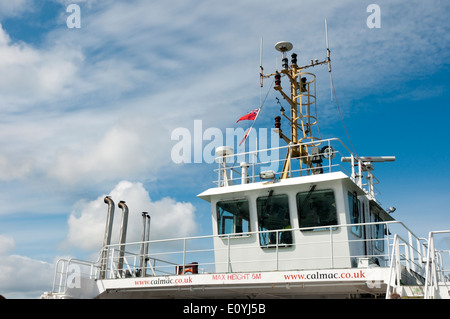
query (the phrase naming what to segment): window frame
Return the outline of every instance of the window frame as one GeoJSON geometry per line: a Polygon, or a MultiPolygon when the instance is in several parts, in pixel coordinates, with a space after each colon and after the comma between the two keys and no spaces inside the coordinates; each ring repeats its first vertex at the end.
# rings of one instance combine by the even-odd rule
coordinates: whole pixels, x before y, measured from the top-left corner
{"type": "Polygon", "coordinates": [[[356,194],[349,191],[348,192],[348,197],[347,195],[348,203],[348,208],[350,220],[350,224],[360,224],[358,225],[351,226],[351,232],[356,236],[360,238],[362,237],[362,215],[363,213],[361,208],[361,202],[358,198],[356,194]],[[355,199],[356,201],[356,206],[358,213],[357,220],[355,220],[354,210],[355,206],[355,199]]]}
{"type": "Polygon", "coordinates": [[[374,247],[380,252],[384,252],[385,250],[385,246],[386,224],[383,224],[384,221],[380,217],[378,214],[373,214],[374,218],[374,222],[379,224],[373,224],[373,233],[374,247]],[[377,236],[381,233],[381,237],[377,236]],[[379,229],[380,227],[380,231],[376,231],[379,229]],[[381,243],[381,248],[380,246],[381,243]]]}
{"type": "MultiPolygon", "coordinates": [[[[259,241],[260,247],[264,248],[289,247],[293,245],[293,231],[287,229],[292,229],[291,216],[290,212],[289,195],[284,193],[272,195],[273,191],[271,191],[268,195],[260,196],[256,198],[256,210],[258,225],[259,241]],[[280,213],[285,215],[283,219],[279,219],[281,223],[286,220],[288,224],[282,225],[284,227],[282,228],[277,227],[273,228],[268,228],[264,226],[270,226],[271,225],[264,225],[264,220],[262,215],[265,213],[261,211],[261,207],[259,201],[266,199],[266,208],[268,203],[270,206],[272,199],[279,199],[283,198],[284,203],[286,211],[280,213]],[[273,237],[276,240],[273,243],[273,237]],[[275,235],[278,234],[278,237],[275,235]]],[[[268,213],[270,218],[273,213],[278,214],[281,212],[272,210],[268,213]]]]}
{"type": "Polygon", "coordinates": [[[336,198],[335,189],[312,189],[308,191],[297,192],[295,196],[295,201],[296,201],[298,221],[301,232],[308,232],[329,231],[331,229],[334,231],[338,229],[337,225],[339,225],[339,221],[337,205],[336,198]],[[333,198],[334,202],[330,204],[332,206],[334,203],[334,213],[335,223],[331,224],[318,224],[314,226],[306,226],[302,224],[302,216],[303,218],[302,210],[299,199],[299,196],[304,194],[312,196],[312,194],[321,192],[323,193],[328,192],[333,194],[333,198]],[[303,228],[313,228],[311,229],[301,229],[303,228]],[[318,228],[322,226],[324,228],[318,228]]]}
{"type": "Polygon", "coordinates": [[[249,231],[250,233],[252,228],[251,221],[250,206],[248,198],[237,198],[235,199],[226,199],[217,201],[215,205],[216,207],[217,230],[217,234],[221,237],[226,237],[237,238],[246,237],[250,236],[249,231]],[[221,203],[231,203],[234,202],[245,202],[247,207],[246,214],[240,214],[242,215],[246,215],[241,217],[242,219],[241,231],[236,231],[236,228],[238,225],[236,221],[239,216],[227,210],[220,206],[221,203]],[[232,232],[226,232],[226,221],[231,219],[232,223],[232,232]],[[247,229],[244,231],[244,220],[247,225],[247,229]],[[228,213],[230,215],[224,215],[224,212],[228,213]],[[222,212],[221,214],[220,209],[222,212]]]}

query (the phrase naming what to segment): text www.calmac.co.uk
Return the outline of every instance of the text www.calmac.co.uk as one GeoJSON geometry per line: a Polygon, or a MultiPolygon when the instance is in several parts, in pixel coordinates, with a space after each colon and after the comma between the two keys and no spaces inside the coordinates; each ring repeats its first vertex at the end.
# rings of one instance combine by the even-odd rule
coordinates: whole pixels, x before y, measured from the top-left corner
{"type": "Polygon", "coordinates": [[[334,279],[366,279],[366,274],[362,270],[355,272],[337,272],[323,273],[319,272],[304,274],[305,273],[291,274],[285,274],[284,277],[285,280],[301,280],[334,279]]]}

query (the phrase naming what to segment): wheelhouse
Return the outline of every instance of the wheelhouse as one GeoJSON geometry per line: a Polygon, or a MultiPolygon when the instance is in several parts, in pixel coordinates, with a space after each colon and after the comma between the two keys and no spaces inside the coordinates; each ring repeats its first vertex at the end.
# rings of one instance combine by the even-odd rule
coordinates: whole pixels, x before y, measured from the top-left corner
{"type": "MultiPolygon", "coordinates": [[[[342,165],[335,165],[330,157],[326,170],[303,176],[294,176],[284,179],[276,179],[277,173],[271,173],[269,181],[260,176],[267,176],[267,172],[260,172],[257,177],[248,175],[248,170],[237,171],[237,166],[224,165],[225,160],[219,162],[219,187],[209,189],[197,196],[211,203],[216,272],[242,271],[259,271],[309,269],[342,268],[358,267],[362,263],[379,265],[384,263],[386,252],[384,236],[387,230],[382,222],[394,220],[368,191],[358,185],[358,180],[341,172],[342,165]],[[241,176],[236,179],[231,178],[232,172],[241,176]]],[[[228,150],[225,156],[232,156],[228,150]]],[[[248,166],[239,164],[240,168],[248,166]]],[[[372,174],[369,181],[374,179],[372,174]]]]}

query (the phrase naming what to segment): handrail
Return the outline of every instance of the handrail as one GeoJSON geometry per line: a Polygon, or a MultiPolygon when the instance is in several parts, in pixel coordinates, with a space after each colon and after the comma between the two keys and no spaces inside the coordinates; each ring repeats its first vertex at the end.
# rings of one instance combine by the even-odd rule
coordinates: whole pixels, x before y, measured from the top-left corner
{"type": "Polygon", "coordinates": [[[439,252],[435,247],[435,241],[434,236],[440,234],[445,234],[450,233],[450,230],[445,230],[441,231],[433,231],[429,233],[428,241],[428,245],[425,270],[426,268],[425,281],[425,292],[424,299],[434,299],[439,288],[440,282],[444,285],[448,287],[450,284],[450,280],[445,274],[445,265],[444,261],[440,258],[436,258],[439,252]]]}
{"type": "MultiPolygon", "coordinates": [[[[368,258],[375,257],[379,258],[381,267],[389,266],[391,273],[389,277],[388,290],[395,285],[394,277],[398,278],[400,269],[398,266],[401,262],[405,268],[424,274],[425,270],[421,262],[422,258],[421,251],[425,243],[410,231],[402,222],[396,221],[358,223],[335,225],[297,228],[259,231],[221,235],[210,235],[152,240],[141,242],[126,243],[127,248],[123,255],[125,269],[118,269],[117,265],[119,260],[119,244],[105,246],[108,258],[105,269],[107,275],[103,278],[114,279],[129,277],[147,277],[178,274],[179,269],[185,270],[192,261],[198,261],[198,266],[201,272],[218,273],[214,268],[221,265],[225,266],[226,272],[233,272],[232,265],[250,263],[267,262],[274,266],[273,270],[278,270],[282,262],[299,261],[310,261],[317,257],[323,264],[324,258],[328,258],[330,262],[328,268],[333,269],[340,258],[368,258]],[[298,243],[293,242],[291,246],[302,246],[306,245],[329,249],[329,255],[325,256],[310,257],[301,255],[287,256],[281,251],[287,246],[278,242],[278,235],[276,244],[266,247],[274,252],[269,259],[261,260],[247,260],[237,261],[233,259],[233,252],[240,250],[261,248],[260,242],[256,240],[249,245],[234,245],[239,238],[246,238],[264,233],[297,232],[313,231],[318,229],[329,232],[330,236],[322,236],[315,241],[306,243],[302,242],[298,243]],[[382,238],[369,238],[341,239],[337,237],[340,229],[350,228],[354,226],[370,226],[382,224],[396,235],[382,238]],[[339,253],[334,249],[339,245],[367,241],[375,241],[383,239],[385,250],[374,255],[350,255],[339,253]],[[213,247],[212,243],[216,238],[221,238],[224,244],[222,252],[227,256],[226,260],[215,260],[214,253],[221,253],[220,249],[213,247]],[[139,252],[141,243],[149,244],[148,254],[144,257],[146,261],[144,270],[138,261],[141,256],[139,252]],[[415,242],[421,242],[420,247],[413,247],[415,242]],[[406,232],[406,236],[401,236],[400,232],[406,232]],[[399,232],[394,232],[393,228],[398,228],[399,232]],[[147,269],[151,270],[147,274],[147,269]],[[391,275],[395,272],[395,276],[391,275]]],[[[100,272],[101,258],[95,262],[90,262],[74,259],[58,261],[55,273],[53,288],[53,293],[63,293],[67,288],[68,271],[71,264],[78,264],[84,267],[90,267],[90,271],[80,274],[88,278],[95,279],[100,278],[100,272]]]]}
{"type": "Polygon", "coordinates": [[[274,170],[275,176],[280,176],[281,172],[279,169],[286,160],[290,162],[289,169],[289,177],[323,174],[340,171],[346,174],[362,189],[372,198],[375,199],[375,195],[380,193],[375,186],[379,181],[363,161],[352,153],[348,147],[338,138],[331,138],[320,140],[307,142],[264,149],[248,151],[235,154],[219,156],[215,158],[219,166],[213,171],[217,173],[217,179],[213,182],[219,187],[241,184],[253,183],[264,180],[256,172],[256,168],[261,168],[268,165],[278,167],[274,170]],[[317,167],[300,167],[293,168],[291,161],[295,159],[304,161],[313,156],[312,154],[307,154],[302,156],[291,158],[289,155],[287,159],[276,156],[272,159],[260,161],[260,155],[287,150],[293,147],[301,147],[316,146],[318,143],[329,147],[333,150],[331,154],[325,154],[320,152],[315,156],[322,156],[323,160],[321,165],[317,167]],[[351,159],[350,163],[350,170],[346,169],[342,164],[344,158],[348,160],[349,156],[351,159]],[[342,159],[338,162],[332,159],[337,155],[342,159]],[[248,173],[248,166],[252,166],[252,174],[248,173]],[[244,160],[249,157],[249,164],[244,160]],[[327,158],[324,155],[332,155],[327,158]],[[235,173],[238,177],[233,177],[235,173]],[[245,163],[244,167],[240,166],[245,163]],[[348,156],[344,156],[345,152],[348,156]],[[364,184],[363,180],[367,181],[364,184]]]}
{"type": "MultiPolygon", "coordinates": [[[[385,222],[372,222],[360,224],[346,224],[326,226],[308,227],[287,229],[256,231],[241,233],[237,233],[222,235],[210,235],[179,238],[153,240],[143,242],[151,247],[156,247],[159,245],[167,245],[172,246],[178,243],[182,247],[173,251],[154,251],[144,256],[155,263],[154,270],[156,272],[178,265],[182,267],[189,263],[188,258],[192,258],[193,254],[200,255],[211,255],[216,251],[212,247],[205,249],[187,249],[187,242],[199,241],[220,238],[224,240],[228,265],[226,268],[231,271],[230,264],[233,262],[230,257],[230,252],[237,249],[254,249],[256,246],[235,247],[231,244],[235,238],[242,238],[252,236],[256,236],[266,233],[273,233],[278,234],[282,232],[289,232],[317,230],[319,229],[330,232],[329,239],[325,241],[309,242],[308,245],[329,245],[330,253],[330,268],[334,268],[334,261],[342,256],[335,255],[335,250],[333,246],[342,242],[337,240],[334,234],[334,230],[338,228],[346,228],[356,226],[368,226],[382,224],[389,226],[398,225],[410,234],[410,230],[399,221],[389,221],[385,222]],[[176,256],[180,256],[178,262],[176,256]]],[[[420,250],[412,247],[414,243],[410,240],[406,240],[402,239],[407,245],[410,256],[408,258],[408,269],[416,270],[420,268],[420,264],[415,261],[420,259],[420,250]]],[[[391,259],[389,256],[391,247],[390,238],[389,237],[382,239],[356,239],[348,240],[353,242],[383,240],[387,249],[387,253],[376,256],[381,257],[389,263],[391,259]]],[[[281,245],[277,243],[267,247],[274,247],[276,252],[274,261],[277,265],[280,261],[278,252],[281,245]]],[[[125,252],[125,258],[135,257],[139,255],[131,251],[125,252]]],[[[133,243],[127,243],[127,247],[132,250],[134,245],[136,247],[142,244],[142,242],[135,242],[133,243]]],[[[219,262],[212,259],[208,261],[203,262],[204,265],[213,265],[219,262]]],[[[110,250],[117,248],[118,244],[106,247],[110,250]]],[[[419,240],[417,236],[411,234],[407,236],[419,240]]],[[[298,245],[306,245],[303,243],[292,243],[291,246],[298,245]]],[[[257,247],[261,247],[259,242],[257,242],[257,247]]],[[[113,258],[111,262],[115,262],[113,258]]]]}
{"type": "MultiPolygon", "coordinates": [[[[409,273],[412,270],[411,263],[412,262],[416,270],[420,268],[424,277],[424,299],[434,299],[439,291],[440,285],[445,286],[450,292],[450,278],[444,274],[450,271],[445,268],[445,262],[440,254],[442,252],[450,252],[446,250],[437,250],[435,244],[434,235],[439,234],[445,234],[450,233],[450,229],[442,231],[433,231],[429,233],[428,240],[421,245],[426,248],[426,255],[425,260],[421,258],[421,254],[420,247],[414,249],[413,245],[405,245],[406,240],[396,234],[394,235],[393,248],[390,267],[388,284],[386,290],[386,298],[393,298],[394,293],[399,297],[402,291],[398,289],[401,285],[401,267],[400,261],[403,256],[407,262],[404,265],[409,273]],[[418,259],[422,264],[417,264],[414,262],[415,258],[409,255],[417,251],[418,259]],[[401,254],[400,249],[401,246],[400,241],[404,242],[404,255],[401,254]]],[[[416,237],[417,241],[424,240],[416,237]]],[[[411,244],[411,237],[409,234],[409,241],[411,244]]],[[[450,259],[446,262],[450,264],[450,259]]]]}
{"type": "Polygon", "coordinates": [[[54,278],[52,288],[52,293],[65,293],[67,288],[69,287],[68,283],[69,275],[73,274],[75,280],[82,277],[93,279],[98,278],[100,273],[100,265],[99,261],[93,262],[79,259],[75,258],[70,258],[68,259],[59,259],[56,264],[54,278]],[[88,273],[82,272],[80,266],[88,267],[89,271],[88,273]],[[75,272],[70,272],[70,265],[74,265],[79,266],[73,271],[75,272]],[[59,285],[57,282],[59,278],[59,285]]]}

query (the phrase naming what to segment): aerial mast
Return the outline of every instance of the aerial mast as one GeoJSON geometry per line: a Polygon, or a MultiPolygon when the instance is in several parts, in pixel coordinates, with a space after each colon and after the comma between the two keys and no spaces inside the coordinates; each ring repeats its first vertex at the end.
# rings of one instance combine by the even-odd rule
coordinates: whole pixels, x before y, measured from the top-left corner
{"type": "Polygon", "coordinates": [[[317,153],[317,147],[320,143],[319,138],[313,135],[313,131],[315,127],[318,133],[317,122],[317,116],[312,114],[316,107],[316,75],[305,71],[305,69],[319,65],[328,63],[330,70],[330,57],[328,47],[327,50],[327,59],[323,61],[311,60],[310,64],[303,66],[298,66],[296,53],[291,54],[291,64],[285,54],[293,49],[292,43],[286,41],[282,41],[275,44],[275,49],[282,53],[282,67],[281,71],[276,70],[273,74],[263,75],[263,69],[261,66],[261,86],[263,83],[263,79],[274,75],[275,81],[274,89],[280,93],[290,106],[289,116],[285,114],[285,109],[281,107],[281,115],[285,117],[289,122],[290,128],[290,136],[284,134],[281,128],[281,116],[275,117],[275,129],[283,140],[290,146],[287,153],[281,176],[282,179],[288,178],[292,169],[291,159],[298,159],[300,166],[300,174],[306,173],[307,175],[317,171],[314,166],[319,167],[320,163],[313,159],[321,156],[309,156],[313,153],[317,153]],[[284,89],[281,84],[281,77],[287,77],[289,81],[289,88],[284,89]],[[288,94],[284,90],[289,90],[288,94]]]}

